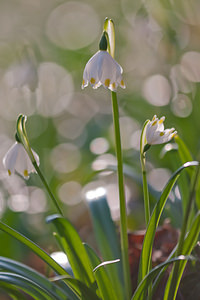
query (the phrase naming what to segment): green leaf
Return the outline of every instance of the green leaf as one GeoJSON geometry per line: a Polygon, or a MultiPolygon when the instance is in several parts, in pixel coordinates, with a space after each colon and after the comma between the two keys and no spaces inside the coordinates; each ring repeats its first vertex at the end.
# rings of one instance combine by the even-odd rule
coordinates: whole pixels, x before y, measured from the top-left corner
{"type": "Polygon", "coordinates": [[[169,194],[172,188],[180,175],[180,174],[184,169],[189,167],[198,166],[198,162],[196,161],[191,161],[193,162],[188,162],[186,163],[182,166],[172,175],[164,188],[159,200],[158,201],[155,206],[152,213],[147,229],[144,239],[143,244],[142,251],[140,259],[139,274],[138,279],[139,283],[145,277],[148,272],[149,267],[151,262],[151,258],[153,243],[154,238],[157,227],[163,210],[169,194]]]}
{"type": "MultiPolygon", "coordinates": [[[[189,193],[188,184],[190,178],[191,181],[193,173],[191,169],[188,169],[186,173],[182,176],[181,177],[178,184],[180,189],[181,196],[183,208],[183,209],[184,214],[187,206],[187,202],[189,197],[189,193]],[[188,177],[189,174],[189,178],[188,177]]],[[[192,161],[193,159],[193,158],[188,148],[182,139],[177,135],[175,137],[176,144],[178,145],[178,153],[182,164],[188,161],[192,161]]],[[[198,205],[198,201],[197,200],[197,205],[198,205]]],[[[200,206],[197,207],[199,207],[200,209],[200,206]]]]}
{"type": "MultiPolygon", "coordinates": [[[[111,281],[110,280],[107,272],[105,268],[103,267],[104,268],[100,268],[95,272],[95,276],[100,293],[100,297],[104,300],[118,300],[118,297],[116,293],[115,286],[113,286],[111,281]]],[[[88,254],[90,260],[91,266],[94,269],[101,264],[101,260],[100,259],[97,255],[93,249],[86,244],[84,244],[86,250],[88,254]]]]}
{"type": "Polygon", "coordinates": [[[27,298],[21,293],[23,292],[21,292],[14,286],[8,283],[0,282],[0,289],[1,289],[9,295],[12,299],[13,300],[26,300],[27,298]]]}
{"type": "Polygon", "coordinates": [[[143,279],[138,286],[131,299],[132,300],[144,300],[143,295],[144,291],[147,291],[149,286],[153,281],[157,275],[160,271],[161,270],[166,267],[173,263],[186,260],[186,261],[191,260],[196,260],[196,258],[190,256],[186,256],[180,255],[182,256],[177,257],[160,264],[151,270],[143,279]]]}
{"type": "MultiPolygon", "coordinates": [[[[190,255],[193,249],[197,242],[199,236],[200,226],[200,212],[198,212],[194,219],[190,229],[188,233],[185,238],[183,246],[182,253],[184,255],[190,255]]],[[[160,272],[155,281],[153,285],[152,295],[154,293],[164,273],[166,269],[167,268],[163,268],[160,272]]],[[[177,245],[173,250],[169,257],[168,257],[167,261],[171,259],[175,254],[177,249],[177,245]]],[[[182,268],[184,268],[184,262],[181,262],[182,266],[179,270],[181,276],[181,272],[183,271],[182,268]]]]}
{"type": "MultiPolygon", "coordinates": [[[[182,163],[184,163],[188,161],[192,161],[193,159],[192,155],[191,155],[189,150],[186,145],[181,138],[177,135],[176,135],[174,139],[178,146],[178,149],[179,153],[182,163]]],[[[190,172],[189,170],[188,172],[190,172]]]]}
{"type": "MultiPolygon", "coordinates": [[[[36,271],[29,267],[21,263],[15,261],[11,259],[4,257],[0,257],[0,269],[4,271],[9,271],[25,277],[26,278],[31,280],[37,284],[39,284],[42,288],[47,289],[50,291],[51,295],[55,297],[55,299],[60,299],[67,298],[67,293],[63,290],[50,281],[45,277],[36,271]]],[[[71,293],[70,289],[69,292],[71,293]]],[[[78,299],[77,296],[76,299],[78,299]]]]}
{"type": "Polygon", "coordinates": [[[26,278],[20,275],[15,274],[6,272],[0,272],[0,282],[7,283],[11,284],[19,288],[35,299],[46,300],[51,300],[58,299],[60,298],[55,298],[52,296],[50,294],[48,290],[44,289],[39,285],[29,279],[26,278]]]}
{"type": "Polygon", "coordinates": [[[70,222],[66,219],[58,215],[52,215],[47,218],[47,222],[52,222],[55,227],[58,233],[57,238],[60,242],[61,245],[67,256],[73,272],[75,278],[80,280],[90,287],[94,286],[95,279],[92,270],[90,266],[90,262],[86,251],[80,238],[76,230],[70,222]]]}
{"type": "MultiPolygon", "coordinates": [[[[114,260],[117,259],[121,259],[121,257],[118,237],[116,231],[115,225],[111,217],[111,215],[107,200],[105,195],[103,195],[92,199],[87,199],[89,205],[91,217],[92,219],[93,227],[99,250],[104,261],[114,260]]],[[[120,261],[119,263],[107,266],[107,271],[111,280],[113,286],[115,286],[116,292],[118,296],[118,299],[123,299],[124,290],[123,285],[123,274],[122,265],[120,261]]]]}
{"type": "MultiPolygon", "coordinates": [[[[200,229],[200,211],[199,211],[194,221],[190,230],[185,239],[182,251],[183,256],[184,255],[189,255],[193,249],[196,244],[198,240],[200,229]]],[[[175,298],[181,279],[183,272],[185,268],[186,262],[181,262],[178,264],[177,277],[177,278],[175,286],[175,293],[174,298],[175,298]]],[[[168,279],[168,280],[165,291],[164,298],[164,299],[168,299],[168,296],[172,278],[172,273],[171,273],[168,279]]]]}
{"type": "Polygon", "coordinates": [[[7,225],[0,221],[0,229],[13,237],[25,245],[30,249],[37,255],[45,262],[59,275],[67,276],[63,280],[64,283],[71,289],[71,293],[69,294],[70,300],[73,299],[77,299],[77,297],[82,300],[87,300],[89,299],[94,300],[98,299],[98,298],[95,293],[84,284],[80,281],[75,279],[68,274],[64,269],[43,250],[37,245],[27,238],[13,229],[7,225]]]}
{"type": "Polygon", "coordinates": [[[120,259],[116,259],[116,260],[109,261],[105,261],[96,266],[93,270],[93,272],[95,272],[100,268],[104,266],[116,263],[120,262],[120,259]]]}

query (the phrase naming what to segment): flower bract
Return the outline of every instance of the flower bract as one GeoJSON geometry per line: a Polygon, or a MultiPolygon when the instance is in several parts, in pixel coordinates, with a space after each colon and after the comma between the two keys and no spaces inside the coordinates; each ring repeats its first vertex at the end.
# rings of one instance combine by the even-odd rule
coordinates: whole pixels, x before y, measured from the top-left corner
{"type": "Polygon", "coordinates": [[[163,123],[165,119],[165,118],[163,115],[159,120],[155,114],[152,120],[153,121],[149,121],[146,128],[146,136],[147,144],[150,145],[160,144],[169,142],[177,133],[174,128],[168,129],[164,129],[164,125],[163,123]]]}
{"type": "Polygon", "coordinates": [[[95,55],[90,58],[85,67],[83,75],[82,89],[88,86],[89,82],[94,89],[95,89],[102,85],[106,88],[110,89],[112,91],[116,91],[117,87],[119,86],[125,89],[125,85],[122,78],[123,69],[122,68],[112,57],[108,52],[103,50],[99,50],[95,55]]]}
{"type": "MultiPolygon", "coordinates": [[[[35,170],[29,157],[26,151],[21,143],[15,142],[8,151],[5,155],[3,159],[3,164],[9,175],[13,174],[15,170],[16,171],[20,174],[26,179],[28,179],[30,173],[35,171],[35,170]]],[[[36,152],[32,150],[34,156],[37,164],[39,165],[39,157],[36,152]]]]}

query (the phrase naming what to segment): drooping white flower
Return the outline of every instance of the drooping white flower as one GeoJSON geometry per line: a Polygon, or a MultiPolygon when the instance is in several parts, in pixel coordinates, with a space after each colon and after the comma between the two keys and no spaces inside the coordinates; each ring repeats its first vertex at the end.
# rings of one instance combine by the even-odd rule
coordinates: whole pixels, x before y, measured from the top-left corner
{"type": "Polygon", "coordinates": [[[89,82],[94,89],[95,89],[102,85],[106,88],[110,89],[112,91],[116,91],[117,87],[119,86],[123,88],[125,88],[125,86],[124,82],[122,78],[123,69],[122,68],[113,58],[107,51],[103,50],[99,50],[95,55],[90,58],[85,67],[83,75],[82,89],[88,86],[89,82]]]}
{"type": "MultiPolygon", "coordinates": [[[[15,170],[20,174],[26,179],[28,179],[31,172],[35,172],[35,170],[29,157],[26,151],[21,143],[17,142],[15,142],[8,151],[5,155],[3,159],[3,164],[9,175],[13,174],[15,170]]],[[[32,150],[34,156],[36,161],[37,165],[39,165],[39,157],[36,152],[32,150]]]]}
{"type": "Polygon", "coordinates": [[[163,123],[165,119],[165,118],[163,115],[159,120],[155,114],[152,120],[153,121],[149,121],[146,128],[146,136],[147,144],[150,145],[160,144],[169,142],[177,133],[174,128],[168,129],[164,129],[164,125],[163,123]]]}

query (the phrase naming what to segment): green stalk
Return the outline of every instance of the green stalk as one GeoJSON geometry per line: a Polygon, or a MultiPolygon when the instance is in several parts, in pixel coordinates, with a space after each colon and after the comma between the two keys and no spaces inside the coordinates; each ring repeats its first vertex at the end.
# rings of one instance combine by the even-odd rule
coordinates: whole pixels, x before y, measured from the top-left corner
{"type": "Polygon", "coordinates": [[[146,228],[149,222],[150,216],[150,212],[149,197],[148,188],[146,172],[145,163],[143,158],[141,158],[142,160],[142,164],[141,162],[142,167],[142,171],[143,187],[144,204],[145,212],[145,216],[146,228]]]}
{"type": "Polygon", "coordinates": [[[60,215],[64,216],[62,211],[58,204],[58,203],[53,194],[50,188],[41,171],[39,167],[36,162],[35,160],[34,162],[32,162],[33,165],[35,169],[40,177],[40,178],[48,193],[53,202],[57,209],[59,214],[62,214],[60,215]]]}
{"type": "Polygon", "coordinates": [[[118,185],[119,189],[120,211],[120,224],[121,240],[121,244],[122,260],[124,280],[126,295],[127,299],[130,299],[131,295],[131,291],[130,270],[128,254],[128,243],[127,226],[126,209],[125,192],[124,188],[123,169],[123,163],[121,145],[120,131],[119,120],[119,114],[117,98],[116,92],[112,91],[111,96],[112,101],[113,115],[114,131],[115,137],[116,153],[118,165],[118,185]]]}
{"type": "MultiPolygon", "coordinates": [[[[185,236],[187,231],[189,218],[193,202],[195,192],[198,181],[199,173],[200,169],[200,165],[198,165],[193,182],[192,186],[188,203],[186,209],[181,232],[177,248],[176,255],[177,256],[181,255],[184,243],[185,236]]],[[[170,284],[167,300],[171,300],[176,298],[177,291],[178,289],[177,281],[179,270],[179,263],[176,263],[172,271],[171,279],[170,282],[167,283],[167,287],[170,284]]],[[[166,298],[165,296],[164,299],[166,298]]]]}
{"type": "MultiPolygon", "coordinates": [[[[140,144],[140,159],[142,172],[143,186],[144,205],[145,211],[145,216],[146,228],[148,224],[150,217],[150,211],[149,196],[147,180],[146,172],[145,159],[145,153],[147,152],[144,152],[145,148],[146,145],[147,147],[146,140],[145,129],[149,121],[148,119],[144,124],[143,127],[141,135],[140,144]]],[[[150,146],[151,145],[148,145],[148,149],[150,146]]]]}

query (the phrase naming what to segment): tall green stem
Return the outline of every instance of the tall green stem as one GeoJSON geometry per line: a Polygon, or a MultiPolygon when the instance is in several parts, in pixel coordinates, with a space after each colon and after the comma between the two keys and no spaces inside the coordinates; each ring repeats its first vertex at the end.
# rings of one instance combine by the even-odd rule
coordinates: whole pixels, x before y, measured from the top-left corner
{"type": "Polygon", "coordinates": [[[61,214],[63,217],[63,213],[61,209],[58,204],[58,203],[53,194],[49,186],[42,173],[39,167],[36,162],[37,161],[33,162],[32,162],[34,167],[41,179],[41,180],[45,187],[49,195],[57,209],[60,215],[61,214]]]}
{"type": "MultiPolygon", "coordinates": [[[[148,119],[144,124],[143,127],[140,140],[140,159],[142,172],[143,186],[144,207],[145,209],[145,216],[146,228],[149,222],[150,216],[149,193],[148,190],[148,188],[146,172],[145,158],[145,154],[144,150],[146,145],[147,147],[146,142],[145,129],[149,121],[148,119]]],[[[150,146],[151,145],[147,146],[150,147],[150,146]]]]}
{"type": "Polygon", "coordinates": [[[142,170],[143,186],[143,190],[144,202],[145,214],[145,218],[146,226],[148,225],[150,217],[150,212],[149,197],[148,188],[146,172],[145,164],[142,164],[142,170]]]}
{"type": "Polygon", "coordinates": [[[120,131],[119,120],[119,112],[118,107],[117,96],[115,92],[112,92],[112,101],[113,115],[114,131],[115,135],[116,153],[118,165],[118,185],[119,189],[120,211],[120,222],[121,242],[122,262],[123,266],[124,278],[125,289],[127,294],[127,299],[130,299],[131,295],[131,290],[130,271],[128,255],[128,243],[127,226],[126,209],[125,192],[124,188],[123,169],[123,163],[121,145],[120,131]]]}

